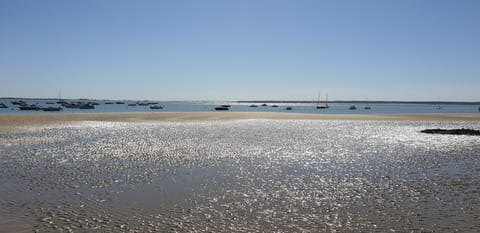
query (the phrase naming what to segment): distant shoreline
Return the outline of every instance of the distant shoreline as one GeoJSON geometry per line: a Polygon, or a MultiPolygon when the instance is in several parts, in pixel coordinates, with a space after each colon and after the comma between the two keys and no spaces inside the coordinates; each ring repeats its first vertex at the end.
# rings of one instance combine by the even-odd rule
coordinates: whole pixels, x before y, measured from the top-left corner
{"type": "MultiPolygon", "coordinates": [[[[375,100],[329,100],[328,103],[357,103],[380,104],[430,104],[453,105],[480,105],[480,101],[397,101],[375,100]]],[[[171,102],[217,102],[240,103],[274,103],[297,104],[313,104],[318,103],[318,101],[310,100],[158,100],[152,99],[148,101],[171,102]]],[[[104,99],[82,98],[67,98],[61,100],[74,101],[137,101],[144,99],[104,99]]],[[[37,98],[29,97],[31,98],[9,97],[0,97],[0,100],[38,100],[57,101],[59,98],[37,98]]],[[[323,103],[326,101],[322,100],[319,102],[323,103]]]]}
{"type": "MultiPolygon", "coordinates": [[[[354,100],[335,100],[331,101],[328,101],[329,104],[334,103],[343,103],[347,104],[350,103],[354,104],[358,103],[365,104],[363,103],[374,104],[431,104],[436,105],[434,104],[443,105],[480,105],[480,102],[474,102],[464,101],[466,102],[458,101],[382,101],[354,100]]],[[[318,103],[318,101],[284,101],[266,100],[262,100],[246,101],[243,100],[234,102],[241,103],[289,103],[293,104],[297,103],[312,104],[318,103]]],[[[321,101],[319,102],[323,103],[326,101],[321,101]]]]}
{"type": "Polygon", "coordinates": [[[383,121],[435,121],[480,122],[480,114],[378,114],[374,115],[366,114],[316,114],[257,112],[175,112],[149,113],[135,113],[127,112],[125,113],[86,113],[64,114],[16,114],[0,115],[0,132],[11,132],[20,131],[33,127],[49,125],[64,124],[86,121],[128,122],[180,122],[213,121],[244,120],[255,119],[288,120],[360,120],[383,121]]]}

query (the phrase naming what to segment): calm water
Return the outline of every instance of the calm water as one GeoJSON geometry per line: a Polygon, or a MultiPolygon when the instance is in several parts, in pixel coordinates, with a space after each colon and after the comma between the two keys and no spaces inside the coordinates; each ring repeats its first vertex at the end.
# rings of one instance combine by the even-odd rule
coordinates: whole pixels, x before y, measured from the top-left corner
{"type": "Polygon", "coordinates": [[[479,232],[480,225],[480,138],[471,136],[437,135],[420,134],[419,130],[432,127],[453,128],[462,127],[480,129],[480,122],[427,122],[271,120],[240,120],[242,121],[134,123],[85,122],[69,125],[34,128],[26,132],[0,134],[0,221],[19,222],[28,233],[33,229],[40,231],[123,232],[127,231],[244,232],[389,232],[479,232]]]}
{"type": "MultiPolygon", "coordinates": [[[[224,104],[231,104],[230,111],[241,112],[284,112],[320,114],[403,114],[434,113],[479,113],[479,106],[475,105],[462,105],[446,104],[441,106],[441,109],[437,109],[438,105],[428,104],[367,104],[372,108],[369,110],[364,109],[365,104],[353,104],[345,103],[339,104],[331,103],[329,109],[318,110],[313,104],[278,104],[277,108],[271,107],[272,103],[267,103],[268,107],[263,107],[257,103],[258,107],[254,108],[250,107],[251,103],[221,102],[195,102],[191,101],[179,102],[159,102],[159,104],[165,108],[161,110],[153,110],[146,106],[128,106],[127,103],[136,103],[132,101],[126,101],[125,104],[105,104],[105,101],[96,101],[101,104],[95,107],[97,108],[91,110],[69,109],[65,108],[61,113],[110,112],[204,112],[215,111],[214,107],[224,104]],[[356,105],[357,110],[349,110],[350,105],[356,105]],[[285,107],[292,107],[292,110],[286,110],[285,107]]],[[[2,99],[0,102],[5,104],[10,108],[0,109],[0,114],[16,114],[20,113],[25,114],[49,114],[49,112],[37,111],[21,111],[15,106],[11,104],[9,99],[2,99]]],[[[27,100],[27,104],[37,104],[43,107],[54,106],[59,106],[56,104],[46,104],[47,100],[27,100]]]]}

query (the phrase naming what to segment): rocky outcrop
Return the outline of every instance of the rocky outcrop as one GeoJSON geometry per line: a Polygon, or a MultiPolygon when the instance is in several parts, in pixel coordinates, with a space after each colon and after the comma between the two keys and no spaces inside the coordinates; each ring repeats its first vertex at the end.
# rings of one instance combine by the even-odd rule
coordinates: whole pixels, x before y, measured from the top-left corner
{"type": "Polygon", "coordinates": [[[480,130],[468,129],[460,128],[462,129],[443,129],[437,128],[439,129],[427,129],[420,131],[422,133],[435,134],[439,134],[458,135],[463,135],[480,136],[480,130]]]}

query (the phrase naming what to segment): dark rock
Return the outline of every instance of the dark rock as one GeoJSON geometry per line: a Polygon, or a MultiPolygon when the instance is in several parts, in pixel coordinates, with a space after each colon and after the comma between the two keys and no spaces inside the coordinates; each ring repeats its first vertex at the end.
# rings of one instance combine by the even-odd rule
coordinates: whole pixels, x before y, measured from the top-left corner
{"type": "Polygon", "coordinates": [[[422,133],[435,134],[439,134],[458,135],[463,135],[480,136],[480,130],[466,129],[462,128],[460,129],[427,129],[420,131],[422,133]]]}

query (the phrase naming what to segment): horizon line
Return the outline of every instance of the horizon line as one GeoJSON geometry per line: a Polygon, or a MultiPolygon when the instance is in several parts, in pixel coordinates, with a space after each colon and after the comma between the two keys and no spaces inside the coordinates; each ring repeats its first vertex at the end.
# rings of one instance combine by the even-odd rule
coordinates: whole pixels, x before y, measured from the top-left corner
{"type": "MultiPolygon", "coordinates": [[[[63,98],[60,100],[86,100],[109,101],[114,101],[118,100],[125,101],[154,101],[177,102],[197,102],[201,101],[222,102],[252,103],[319,103],[319,101],[311,100],[270,100],[266,99],[246,100],[205,100],[200,99],[196,100],[168,100],[146,99],[121,99],[89,98],[63,98]]],[[[469,101],[447,100],[360,100],[349,100],[340,100],[330,100],[326,102],[331,103],[407,103],[440,104],[480,104],[480,100],[478,101],[469,101]]],[[[59,98],[49,97],[51,98],[23,97],[0,97],[1,100],[8,99],[14,99],[37,100],[59,100],[59,98]]],[[[320,103],[325,103],[325,101],[320,101],[320,103]]]]}

